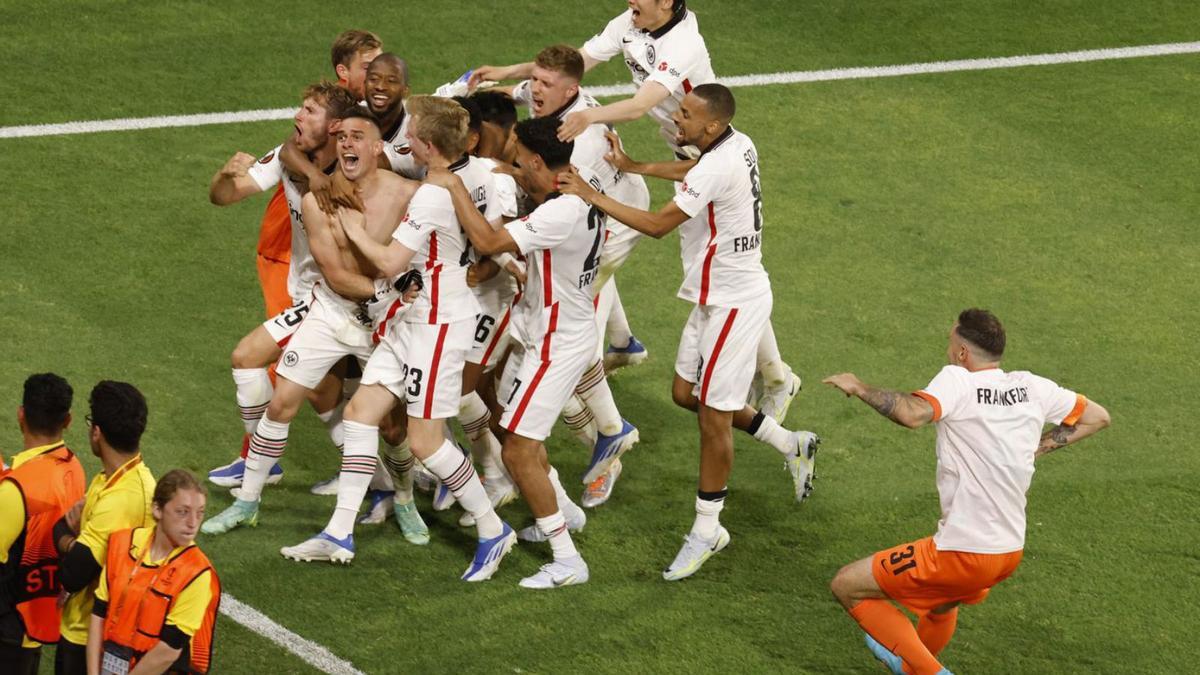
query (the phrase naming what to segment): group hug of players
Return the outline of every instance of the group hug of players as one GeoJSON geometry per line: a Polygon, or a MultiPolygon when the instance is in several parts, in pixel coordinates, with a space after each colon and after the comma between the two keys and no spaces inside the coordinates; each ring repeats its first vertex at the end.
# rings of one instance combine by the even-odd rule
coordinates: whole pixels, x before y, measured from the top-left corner
{"type": "MultiPolygon", "coordinates": [[[[625,319],[614,276],[640,238],[679,231],[684,278],[677,296],[693,306],[677,347],[672,400],[697,414],[700,432],[700,467],[693,528],[662,576],[671,581],[690,576],[731,541],[719,519],[732,462],[732,428],[748,432],[783,455],[798,502],[811,492],[817,435],[780,426],[800,382],[780,356],[771,322],[772,288],[762,262],[763,200],[757,150],[749,137],[731,126],[736,106],[731,91],[716,81],[696,17],[681,0],[629,0],[628,9],[578,49],[559,44],[541,50],[532,62],[505,67],[481,66],[430,96],[409,95],[408,64],[369,33],[349,30],[335,42],[332,60],[340,82],[307,87],[291,138],[259,158],[239,152],[212,178],[211,200],[223,206],[274,189],[273,207],[290,219],[286,290],[289,304],[242,340],[233,353],[233,375],[246,434],[242,457],[209,473],[213,482],[235,488],[235,502],[200,528],[210,536],[257,523],[265,485],[279,480],[290,424],[307,399],[327,426],[343,457],[339,476],[313,489],[338,496],[330,521],[316,536],[280,552],[291,560],[347,563],[355,556],[354,525],[386,519],[389,504],[406,540],[426,544],[430,535],[412,500],[418,474],[431,476],[435,509],[460,504],[463,525],[477,527],[478,547],[462,578],[474,582],[491,578],[517,539],[549,542],[553,560],[519,582],[523,588],[547,589],[585,583],[590,570],[570,537],[587,522],[548,459],[544,443],[559,416],[593,454],[584,476],[583,506],[596,507],[608,499],[639,433],[617,410],[605,373],[646,358],[625,319]],[[620,55],[638,88],[630,98],[602,106],[578,88],[587,70],[620,55]],[[658,123],[672,157],[662,162],[637,162],[626,155],[612,126],[648,115],[658,123]],[[535,524],[516,533],[495,510],[519,497],[533,513],[535,524]],[[652,212],[645,176],[674,181],[674,198],[652,212]],[[447,422],[457,417],[471,448],[460,449],[447,422]],[[518,106],[528,106],[529,118],[517,122],[518,106]]],[[[1035,457],[1090,435],[1110,423],[1103,407],[1036,375],[999,369],[1006,333],[994,314],[974,309],[960,313],[950,329],[947,366],[917,394],[876,389],[845,372],[824,381],[906,427],[938,423],[938,487],[943,509],[937,535],[875,553],[840,570],[832,591],[864,630],[871,652],[894,672],[945,673],[937,657],[953,632],[960,603],[976,603],[1017,567],[1024,544],[1025,500],[1035,457]],[[919,616],[915,627],[889,599],[919,616]]],[[[283,264],[260,247],[260,268],[269,300],[283,264]]]]}

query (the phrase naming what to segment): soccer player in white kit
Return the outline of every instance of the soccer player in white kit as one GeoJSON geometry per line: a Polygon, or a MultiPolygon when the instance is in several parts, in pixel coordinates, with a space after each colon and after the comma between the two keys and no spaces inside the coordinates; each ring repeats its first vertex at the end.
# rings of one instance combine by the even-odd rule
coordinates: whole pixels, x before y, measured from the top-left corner
{"type": "MultiPolygon", "coordinates": [[[[378,449],[378,423],[400,400],[406,401],[411,452],[452,491],[457,501],[473,516],[478,535],[477,553],[462,578],[469,582],[489,579],[517,539],[514,530],[498,518],[472,464],[444,434],[445,421],[459,413],[464,363],[472,341],[479,306],[467,284],[468,244],[446,189],[425,183],[415,193],[406,215],[395,229],[392,242],[384,246],[371,238],[359,219],[342,217],[342,226],[351,243],[387,277],[413,267],[421,271],[424,286],[411,308],[382,332],[380,343],[364,370],[362,383],[345,412],[345,454],[371,458],[378,449]]],[[[467,143],[468,112],[452,100],[417,95],[409,100],[408,143],[418,162],[432,169],[456,170],[470,164],[463,157],[467,143]]],[[[362,484],[357,495],[339,490],[339,510],[356,511],[367,485],[362,484]]],[[[341,532],[329,533],[334,521],[318,538],[349,548],[350,541],[333,542],[341,532]]],[[[343,519],[343,532],[353,528],[353,515],[343,519]]]]}
{"type": "MultiPolygon", "coordinates": [[[[373,283],[374,269],[359,262],[344,237],[317,205],[315,195],[305,195],[300,206],[312,255],[319,277],[314,281],[310,311],[292,336],[277,367],[277,385],[265,414],[252,434],[241,491],[233,505],[204,523],[202,530],[208,534],[222,534],[242,524],[256,524],[262,488],[270,470],[285,450],[290,424],[307,393],[322,380],[334,365],[349,355],[364,364],[374,348],[372,336],[374,308],[382,308],[391,290],[390,280],[373,283]]],[[[339,169],[350,182],[362,178],[363,195],[381,195],[367,205],[365,217],[370,217],[369,236],[378,242],[389,238],[418,185],[391,173],[374,174],[374,156],[364,151],[379,144],[377,126],[367,113],[356,106],[344,111],[338,133],[339,169]]],[[[355,471],[365,470],[368,482],[375,469],[374,457],[355,465],[355,471]]],[[[353,459],[351,453],[343,451],[342,476],[353,459]]]]}
{"type": "Polygon", "coordinates": [[[562,191],[577,195],[628,225],[658,239],[679,226],[681,239],[703,240],[693,258],[684,262],[684,281],[677,296],[695,304],[682,335],[677,355],[672,395],[677,405],[698,412],[701,435],[701,459],[695,523],[676,559],[664,570],[664,579],[675,580],[690,576],[713,554],[725,548],[731,536],[719,523],[733,452],[731,426],[745,430],[783,454],[799,502],[811,491],[814,455],[820,439],[808,431],[790,431],[746,403],[759,342],[769,322],[772,303],[771,285],[761,262],[762,198],[756,147],[750,139],[730,126],[736,108],[732,94],[723,84],[698,85],[682,102],[675,116],[680,141],[703,149],[700,159],[684,173],[687,162],[670,162],[636,167],[645,174],[683,181],[682,191],[656,213],[629,208],[596,191],[570,172],[559,177],[562,191]]]}
{"type": "MultiPolygon", "coordinates": [[[[457,178],[433,170],[427,179],[449,187],[457,213],[474,246],[482,253],[521,252],[528,261],[528,278],[523,294],[513,310],[512,325],[519,342],[507,365],[500,394],[506,405],[500,424],[509,432],[504,441],[503,460],[535,517],[537,530],[551,545],[554,560],[520,583],[525,588],[546,589],[587,582],[589,569],[572,542],[566,511],[583,512],[568,499],[555,470],[548,462],[544,442],[580,378],[594,356],[596,338],[592,286],[598,272],[601,245],[605,228],[604,215],[578,198],[555,193],[555,173],[569,167],[573,144],[557,139],[559,120],[553,116],[525,120],[517,125],[516,181],[538,206],[531,214],[495,231],[476,211],[466,189],[457,178]]],[[[617,456],[593,466],[601,474],[617,456]]]]}
{"type": "MultiPolygon", "coordinates": [[[[275,362],[309,310],[313,285],[321,276],[310,252],[301,212],[301,201],[308,188],[307,181],[287,172],[281,164],[281,144],[258,159],[244,153],[236,153],[214,177],[210,186],[210,201],[221,206],[232,204],[282,183],[291,215],[291,255],[288,289],[294,305],[268,320],[240,340],[231,357],[237,400],[247,437],[254,432],[272,397],[273,388],[267,368],[275,362]]],[[[357,105],[353,95],[337,85],[320,83],[306,87],[302,104],[295,117],[295,145],[325,172],[332,172],[336,164],[336,139],[333,130],[344,113],[357,105]]],[[[336,446],[341,446],[341,420],[337,413],[341,387],[332,376],[320,385],[319,395],[312,398],[314,407],[328,428],[336,446]]],[[[209,480],[221,486],[235,487],[241,484],[245,467],[245,459],[240,458],[209,473],[209,480]]],[[[276,463],[267,482],[274,483],[282,476],[282,469],[276,463]]]]}
{"type": "MultiPolygon", "coordinates": [[[[705,42],[700,32],[696,15],[688,9],[684,0],[630,0],[628,10],[611,20],[602,31],[587,41],[580,49],[587,71],[619,55],[623,57],[637,90],[632,97],[602,106],[574,112],[566,117],[560,131],[560,138],[573,139],[595,123],[614,124],[635,120],[647,114],[659,124],[660,134],[677,158],[684,160],[698,156],[698,149],[679,142],[673,117],[685,95],[697,86],[716,81],[705,42]]],[[[758,347],[757,368],[762,377],[763,392],[755,404],[767,415],[782,423],[801,384],[799,377],[782,360],[773,328],[769,322],[758,347]]],[[[525,78],[531,75],[533,62],[507,66],[481,66],[472,73],[471,82],[525,78]]],[[[612,345],[605,357],[617,364],[637,351],[628,352],[617,345],[612,345]]]]}
{"type": "Polygon", "coordinates": [[[1028,371],[1003,371],[1000,366],[1007,338],[1000,321],[987,310],[969,309],[960,313],[948,336],[947,364],[925,388],[911,394],[868,386],[851,373],[836,374],[823,380],[849,396],[857,396],[885,417],[910,429],[936,423],[936,483],[942,508],[936,535],[883,550],[843,567],[832,580],[831,591],[865,632],[868,648],[894,673],[949,673],[936,658],[955,632],[959,604],[982,603],[991,588],[1012,574],[1021,561],[1026,529],[1026,498],[1039,456],[1090,436],[1110,425],[1110,415],[1101,405],[1028,371]],[[919,617],[916,628],[892,601],[919,617]]]}

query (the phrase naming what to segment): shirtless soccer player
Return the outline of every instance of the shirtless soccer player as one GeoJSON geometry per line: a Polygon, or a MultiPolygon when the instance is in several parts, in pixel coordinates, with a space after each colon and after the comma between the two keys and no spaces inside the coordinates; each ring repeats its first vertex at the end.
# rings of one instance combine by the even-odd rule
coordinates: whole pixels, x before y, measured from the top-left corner
{"type": "Polygon", "coordinates": [[[857,396],[885,417],[910,429],[936,423],[937,486],[942,509],[936,535],[880,551],[843,567],[831,582],[833,594],[865,632],[868,647],[893,673],[948,674],[937,658],[955,631],[959,605],[982,603],[991,588],[1011,575],[1021,561],[1026,527],[1026,496],[1039,456],[1083,439],[1108,426],[1111,418],[1102,406],[1047,379],[1024,371],[1006,372],[999,367],[1007,339],[1000,321],[987,310],[970,309],[961,312],[949,333],[947,363],[925,388],[911,394],[879,389],[863,383],[851,373],[836,374],[823,380],[850,396],[857,396]],[[892,602],[918,616],[916,628],[892,602]]]}
{"type": "MultiPolygon", "coordinates": [[[[678,142],[673,116],[684,96],[695,87],[715,80],[706,44],[700,33],[696,15],[687,9],[685,0],[628,0],[629,9],[609,22],[603,30],[580,47],[586,71],[621,54],[629,69],[633,83],[638,88],[633,97],[601,106],[575,111],[565,117],[559,134],[562,139],[574,139],[592,124],[617,124],[649,116],[659,124],[661,136],[678,159],[698,157],[699,149],[678,142]]],[[[758,349],[757,366],[763,380],[763,393],[755,405],[766,414],[782,423],[801,382],[782,359],[772,327],[769,322],[758,349]]],[[[474,71],[471,81],[529,78],[532,74],[533,62],[504,67],[481,66],[474,71]]],[[[637,352],[637,344],[610,345],[605,359],[617,366],[637,352]]],[[[684,256],[689,257],[693,247],[703,247],[701,242],[685,241],[684,256]]]]}
{"type": "MultiPolygon", "coordinates": [[[[311,193],[303,199],[302,207],[310,249],[319,274],[314,281],[310,311],[290,339],[277,370],[277,385],[266,412],[252,435],[241,492],[234,504],[202,525],[205,534],[221,534],[242,524],[256,525],[262,488],[269,471],[285,450],[289,427],[308,391],[318,384],[335,364],[350,355],[364,364],[373,350],[372,329],[376,310],[390,305],[394,291],[390,280],[373,283],[377,269],[359,262],[340,233],[318,209],[315,197],[311,193]]],[[[374,155],[366,153],[372,137],[378,143],[376,124],[367,112],[355,105],[343,113],[338,135],[339,169],[352,182],[363,172],[374,170],[374,155]]],[[[408,204],[417,184],[387,172],[363,186],[363,193],[381,196],[366,209],[372,225],[368,235],[378,242],[388,239],[408,204]]],[[[373,453],[367,462],[344,451],[341,475],[364,473],[368,483],[377,465],[373,453]]]]}
{"type": "MultiPolygon", "coordinates": [[[[557,139],[558,119],[552,116],[523,121],[517,125],[516,181],[538,207],[529,215],[495,231],[478,213],[461,181],[445,172],[432,171],[426,180],[449,187],[457,215],[473,244],[482,254],[522,253],[528,261],[527,286],[512,312],[512,326],[518,343],[506,367],[499,392],[506,406],[500,424],[508,432],[503,445],[503,461],[532,511],[540,538],[550,541],[554,560],[520,582],[522,587],[544,589],[587,582],[589,569],[572,542],[566,512],[583,512],[568,499],[554,468],[549,464],[544,441],[594,356],[596,335],[594,320],[592,285],[598,270],[600,245],[605,229],[604,216],[581,200],[555,192],[555,173],[569,168],[573,144],[557,139]]],[[[613,456],[592,466],[594,471],[602,474],[617,457],[613,456]]]]}
{"type": "MultiPolygon", "coordinates": [[[[362,384],[346,409],[346,455],[373,457],[377,450],[378,424],[399,401],[406,401],[410,449],[429,471],[445,484],[474,520],[479,540],[474,560],[461,578],[467,581],[488,580],[517,539],[512,529],[497,516],[470,460],[443,434],[446,420],[459,414],[464,364],[472,339],[479,307],[467,284],[468,244],[445,189],[424,183],[417,191],[388,245],[374,239],[353,212],[339,211],[339,221],[356,250],[387,277],[414,268],[420,271],[423,283],[419,296],[399,321],[389,324],[363,373],[362,384]]],[[[418,162],[430,168],[454,169],[470,164],[465,159],[469,114],[454,101],[419,95],[408,100],[408,142],[418,162]]],[[[365,482],[354,495],[339,489],[339,507],[356,509],[366,487],[365,482]]],[[[344,548],[352,542],[336,541],[327,531],[316,538],[344,548]]]]}
{"type": "Polygon", "coordinates": [[[701,437],[701,459],[695,523],[680,552],[663,574],[670,581],[692,575],[709,557],[727,545],[731,536],[719,523],[733,458],[731,427],[737,427],[772,445],[784,456],[793,480],[796,501],[802,501],[811,490],[813,460],[819,440],[812,432],[785,430],[778,422],[746,404],[757,346],[769,323],[773,299],[769,278],[761,263],[762,215],[757,150],[750,139],[730,126],[735,110],[734,97],[726,87],[716,83],[697,86],[682,102],[675,116],[680,141],[702,149],[700,160],[685,172],[685,161],[635,166],[641,173],[683,181],[683,189],[656,213],[630,208],[596,191],[573,173],[559,176],[563,192],[576,194],[631,227],[658,239],[679,226],[681,241],[703,239],[707,243],[684,261],[684,280],[677,297],[696,304],[683,331],[677,355],[672,395],[677,405],[698,412],[701,437]]]}
{"type": "MultiPolygon", "coordinates": [[[[268,367],[277,360],[309,310],[313,285],[321,277],[311,253],[301,211],[301,200],[308,188],[307,182],[285,171],[280,160],[281,145],[257,160],[243,152],[236,153],[213,178],[210,187],[210,201],[221,206],[233,204],[281,183],[286,196],[291,220],[291,253],[288,293],[295,301],[293,305],[262,324],[240,340],[231,357],[238,405],[246,433],[253,434],[272,397],[273,389],[268,367]]],[[[296,115],[294,141],[298,148],[326,172],[332,172],[336,164],[336,139],[332,131],[346,111],[357,107],[354,98],[344,88],[328,83],[311,84],[305,91],[302,104],[296,115]]],[[[320,388],[320,394],[312,400],[314,407],[328,428],[335,445],[341,446],[341,425],[336,413],[341,396],[340,385],[330,377],[320,388]]],[[[209,473],[209,481],[232,488],[241,484],[246,462],[240,458],[209,473]]],[[[276,464],[267,482],[277,483],[283,472],[276,464]]]]}

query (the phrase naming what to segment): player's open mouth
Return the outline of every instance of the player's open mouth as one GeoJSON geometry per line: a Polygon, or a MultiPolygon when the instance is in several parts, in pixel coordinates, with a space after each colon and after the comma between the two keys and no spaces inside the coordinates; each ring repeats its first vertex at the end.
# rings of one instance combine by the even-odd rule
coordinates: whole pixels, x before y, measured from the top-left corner
{"type": "Polygon", "coordinates": [[[533,107],[540,111],[542,108],[545,100],[535,97],[532,99],[533,107]]]}
{"type": "Polygon", "coordinates": [[[348,170],[352,170],[356,168],[359,162],[359,158],[356,154],[350,153],[345,153],[341,155],[341,160],[343,168],[348,170]]]}
{"type": "Polygon", "coordinates": [[[372,102],[376,108],[382,108],[386,107],[390,100],[388,96],[383,94],[374,94],[371,98],[372,102]]]}

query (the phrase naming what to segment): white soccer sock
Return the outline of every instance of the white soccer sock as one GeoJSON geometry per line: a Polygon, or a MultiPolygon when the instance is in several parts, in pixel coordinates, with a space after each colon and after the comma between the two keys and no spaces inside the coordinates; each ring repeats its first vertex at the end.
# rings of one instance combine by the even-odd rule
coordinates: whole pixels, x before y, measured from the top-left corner
{"type": "Polygon", "coordinates": [[[790,369],[783,361],[780,353],[772,324],[768,322],[759,342],[757,352],[757,361],[758,369],[763,378],[763,388],[766,390],[779,388],[787,382],[790,369]]]}
{"type": "Polygon", "coordinates": [[[473,391],[461,397],[459,419],[470,444],[473,458],[483,468],[485,480],[507,479],[501,459],[501,445],[492,432],[489,424],[491,417],[490,411],[477,393],[473,391]]]}
{"type": "Polygon", "coordinates": [[[325,530],[331,536],[341,539],[353,533],[355,521],[360,507],[376,469],[378,450],[378,427],[351,421],[344,422],[345,439],[339,476],[336,508],[325,530]]]}
{"type": "Polygon", "coordinates": [[[475,518],[478,537],[482,539],[490,539],[500,535],[503,530],[501,521],[492,508],[491,503],[479,479],[469,458],[465,457],[455,445],[449,441],[445,441],[437,450],[423,461],[426,468],[437,477],[449,488],[463,508],[475,518]]]}
{"type": "Polygon", "coordinates": [[[574,545],[569,533],[565,518],[561,510],[560,510],[547,517],[535,519],[535,523],[539,530],[547,539],[551,546],[554,559],[561,560],[578,556],[578,552],[574,545]]]}
{"type": "Polygon", "coordinates": [[[239,498],[244,501],[259,501],[271,468],[278,462],[286,447],[290,423],[278,423],[264,414],[250,440],[248,453],[245,462],[245,470],[239,498]]]}
{"type": "Polygon", "coordinates": [[[596,427],[595,418],[591,411],[586,407],[579,395],[572,395],[567,401],[563,408],[562,413],[563,420],[576,438],[584,445],[589,448],[594,447],[596,440],[596,427]]]}
{"type": "Polygon", "coordinates": [[[575,506],[567,494],[560,481],[558,473],[555,467],[551,466],[548,473],[548,477],[555,493],[557,503],[561,512],[565,505],[575,506]]]}
{"type": "Polygon", "coordinates": [[[583,374],[576,388],[576,392],[594,415],[599,433],[609,436],[617,435],[622,430],[622,420],[613,398],[604,373],[602,361],[598,360],[583,374]]]}
{"type": "Polygon", "coordinates": [[[252,368],[246,369],[232,368],[232,374],[236,388],[236,397],[240,413],[246,433],[252,434],[265,412],[273,393],[270,377],[267,368],[252,368]]]}
{"type": "Polygon", "coordinates": [[[756,439],[769,444],[790,459],[795,453],[796,448],[792,440],[791,431],[781,426],[777,421],[759,411],[752,421],[748,430],[756,439]]]}
{"type": "Polygon", "coordinates": [[[609,344],[618,348],[624,348],[628,346],[632,335],[631,329],[617,288],[615,277],[612,277],[611,285],[612,289],[612,305],[607,320],[606,329],[609,344]]]}
{"type": "Polygon", "coordinates": [[[377,461],[376,468],[369,485],[369,490],[374,491],[394,491],[394,484],[387,469],[382,462],[377,461]]]}
{"type": "Polygon", "coordinates": [[[715,493],[698,492],[695,504],[696,517],[691,532],[707,540],[712,539],[716,535],[719,524],[719,515],[723,508],[725,498],[727,494],[727,488],[715,493]]]}
{"type": "Polygon", "coordinates": [[[380,454],[383,464],[391,475],[394,488],[396,492],[395,501],[401,504],[411,503],[413,496],[413,471],[415,459],[410,449],[408,440],[404,439],[399,446],[393,446],[386,444],[380,454]]]}
{"type": "Polygon", "coordinates": [[[344,430],[343,413],[347,402],[343,400],[330,410],[322,413],[318,413],[318,416],[325,425],[332,441],[339,451],[343,451],[345,434],[344,430]]]}

